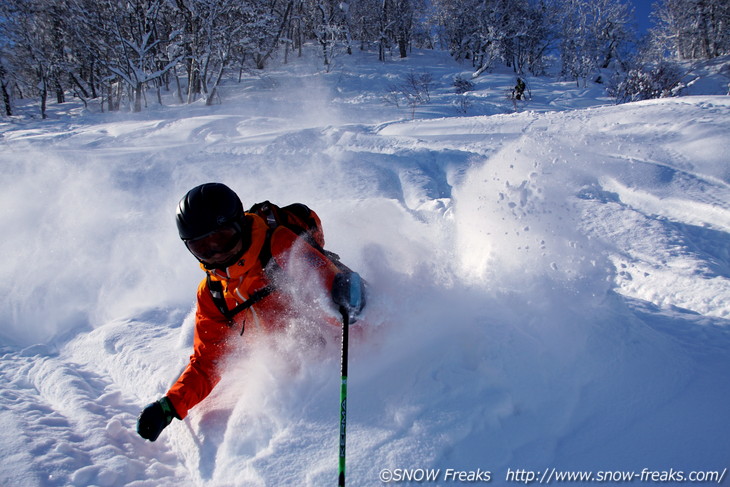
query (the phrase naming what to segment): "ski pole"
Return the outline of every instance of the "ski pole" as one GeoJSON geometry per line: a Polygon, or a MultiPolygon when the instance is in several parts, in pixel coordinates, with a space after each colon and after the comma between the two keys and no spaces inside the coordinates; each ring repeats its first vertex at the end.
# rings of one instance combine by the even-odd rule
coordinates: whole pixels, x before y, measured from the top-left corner
{"type": "Polygon", "coordinates": [[[340,310],[343,324],[342,333],[341,364],[340,412],[340,429],[339,452],[338,487],[345,487],[345,464],[346,442],[346,413],[347,391],[348,361],[348,348],[349,322],[350,320],[348,311],[343,306],[340,310]]]}

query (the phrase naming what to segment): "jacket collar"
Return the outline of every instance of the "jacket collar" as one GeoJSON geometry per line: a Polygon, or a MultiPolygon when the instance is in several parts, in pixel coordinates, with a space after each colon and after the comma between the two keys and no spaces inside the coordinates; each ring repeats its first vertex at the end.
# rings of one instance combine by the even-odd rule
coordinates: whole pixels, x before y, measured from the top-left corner
{"type": "Polygon", "coordinates": [[[259,255],[266,240],[266,235],[268,227],[264,221],[256,215],[245,213],[248,225],[244,226],[250,231],[250,244],[248,248],[236,263],[223,269],[206,269],[202,263],[201,268],[213,278],[221,280],[231,280],[242,279],[252,271],[260,267],[259,255]]]}

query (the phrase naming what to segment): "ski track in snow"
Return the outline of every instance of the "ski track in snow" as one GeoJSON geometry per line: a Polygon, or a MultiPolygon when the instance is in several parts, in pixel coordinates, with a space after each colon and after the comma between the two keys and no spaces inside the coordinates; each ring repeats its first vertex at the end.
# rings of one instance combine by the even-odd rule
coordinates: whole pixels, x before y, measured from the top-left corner
{"type": "MultiPolygon", "coordinates": [[[[493,471],[493,484],[502,485],[507,468],[721,470],[727,465],[730,327],[730,172],[726,150],[730,121],[728,97],[704,96],[607,106],[535,80],[533,111],[497,114],[505,101],[486,102],[474,116],[455,115],[444,87],[420,120],[397,120],[396,109],[381,106],[377,92],[384,74],[366,63],[318,80],[304,70],[300,89],[280,72],[251,82],[251,91],[229,92],[234,101],[218,107],[158,108],[136,116],[115,114],[1,125],[3,193],[0,198],[3,255],[11,257],[4,268],[0,387],[0,484],[33,486],[320,485],[332,484],[336,471],[339,359],[336,339],[320,354],[302,347],[299,339],[313,323],[294,323],[291,333],[231,359],[222,385],[183,422],[175,421],[154,444],[141,440],[133,430],[140,408],[161,396],[185,365],[192,341],[191,301],[201,274],[175,236],[172,212],[180,195],[202,181],[221,180],[236,189],[245,201],[306,202],[321,214],[329,247],[367,278],[374,294],[352,347],[348,420],[348,485],[375,486],[382,468],[448,468],[493,471]]],[[[461,68],[446,61],[435,78],[449,81],[461,68]]],[[[491,81],[498,92],[512,77],[496,74],[491,81]]],[[[410,65],[394,63],[393,70],[406,73],[410,65]]]]}

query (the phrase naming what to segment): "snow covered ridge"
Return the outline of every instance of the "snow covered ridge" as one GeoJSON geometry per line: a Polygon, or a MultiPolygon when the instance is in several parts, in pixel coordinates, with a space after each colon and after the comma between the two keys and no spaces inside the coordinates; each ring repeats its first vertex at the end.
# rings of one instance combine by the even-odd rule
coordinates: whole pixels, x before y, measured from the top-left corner
{"type": "MultiPolygon", "coordinates": [[[[418,56],[390,65],[356,64],[323,77],[291,69],[228,91],[223,106],[157,107],[141,114],[60,114],[45,122],[6,122],[0,125],[0,213],[2,272],[0,335],[0,484],[25,486],[283,486],[333,485],[337,467],[339,364],[336,341],[321,356],[301,346],[301,335],[314,323],[293,323],[291,332],[231,358],[223,384],[186,421],[173,423],[156,443],[145,442],[133,432],[138,411],[165,391],[187,360],[192,339],[191,309],[201,270],[176,237],[173,208],[184,192],[202,181],[224,181],[246,201],[306,202],[321,214],[328,246],[372,283],[373,294],[365,317],[368,338],[351,345],[348,416],[348,486],[379,486],[383,469],[435,469],[491,473],[491,484],[504,485],[511,471],[722,471],[729,466],[727,404],[730,394],[730,163],[727,152],[730,97],[695,96],[614,106],[591,92],[559,91],[559,85],[532,80],[534,100],[513,114],[503,98],[510,75],[484,76],[470,113],[456,111],[446,88],[434,91],[431,104],[418,107],[416,120],[375,96],[389,77],[439,63],[418,56]]],[[[450,80],[464,68],[444,59],[433,79],[450,80]]]]}

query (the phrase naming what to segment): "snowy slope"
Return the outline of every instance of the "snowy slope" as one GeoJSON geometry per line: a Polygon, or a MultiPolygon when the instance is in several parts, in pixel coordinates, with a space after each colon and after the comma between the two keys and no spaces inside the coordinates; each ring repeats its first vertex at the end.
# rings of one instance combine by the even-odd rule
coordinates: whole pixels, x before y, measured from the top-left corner
{"type": "Polygon", "coordinates": [[[440,53],[419,53],[411,59],[378,64],[364,56],[338,59],[338,68],[325,76],[301,62],[226,87],[222,106],[151,107],[141,114],[101,114],[55,106],[51,121],[16,120],[0,123],[0,249],[6,258],[1,270],[0,367],[0,486],[151,486],[318,486],[335,484],[338,433],[339,357],[336,340],[323,352],[303,348],[300,337],[314,323],[295,323],[291,332],[231,358],[223,384],[183,422],[175,421],[154,444],[141,440],[133,430],[139,409],[164,393],[186,363],[192,340],[191,310],[200,270],[176,237],[173,215],[176,202],[192,185],[221,180],[239,192],[244,201],[305,202],[318,211],[324,223],[327,245],[372,283],[373,296],[351,351],[348,427],[348,486],[377,486],[382,469],[441,468],[440,479],[426,485],[452,485],[442,470],[490,471],[493,485],[504,485],[509,469],[722,471],[729,466],[730,334],[730,97],[699,96],[612,106],[596,87],[581,91],[572,84],[529,79],[534,98],[517,111],[504,97],[514,79],[508,72],[478,78],[467,113],[460,113],[450,80],[469,71],[440,53]],[[418,108],[416,116],[381,102],[384,89],[408,71],[427,69],[434,74],[433,103],[418,108]]]}

